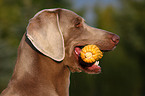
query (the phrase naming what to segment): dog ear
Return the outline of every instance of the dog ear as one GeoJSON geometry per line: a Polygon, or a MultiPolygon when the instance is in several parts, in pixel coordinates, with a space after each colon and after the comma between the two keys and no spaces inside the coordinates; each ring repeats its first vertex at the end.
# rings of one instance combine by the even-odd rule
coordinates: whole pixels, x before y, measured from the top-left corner
{"type": "Polygon", "coordinates": [[[60,29],[59,22],[58,12],[56,10],[58,9],[46,9],[44,10],[43,10],[39,12],[29,21],[29,25],[27,27],[27,31],[26,35],[31,42],[37,50],[38,50],[45,55],[53,59],[54,60],[58,61],[62,61],[64,59],[65,55],[64,39],[62,33],[60,29]]]}

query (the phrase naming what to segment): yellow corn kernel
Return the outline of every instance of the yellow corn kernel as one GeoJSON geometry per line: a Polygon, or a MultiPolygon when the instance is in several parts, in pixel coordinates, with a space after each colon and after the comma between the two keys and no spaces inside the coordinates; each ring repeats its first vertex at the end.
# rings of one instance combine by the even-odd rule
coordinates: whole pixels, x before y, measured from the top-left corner
{"type": "Polygon", "coordinates": [[[90,52],[88,52],[85,54],[86,58],[91,58],[93,54],[90,52]]]}
{"type": "Polygon", "coordinates": [[[84,62],[88,63],[92,63],[102,58],[103,56],[103,54],[100,50],[96,45],[88,45],[84,47],[81,52],[81,57],[84,62]]]}

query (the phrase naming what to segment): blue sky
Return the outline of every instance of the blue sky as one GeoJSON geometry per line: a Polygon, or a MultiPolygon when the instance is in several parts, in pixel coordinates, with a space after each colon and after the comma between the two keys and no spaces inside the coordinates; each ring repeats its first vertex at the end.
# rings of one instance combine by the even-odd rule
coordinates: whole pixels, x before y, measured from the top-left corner
{"type": "Polygon", "coordinates": [[[94,13],[94,7],[98,6],[96,5],[99,4],[99,6],[103,8],[104,7],[107,5],[109,5],[118,6],[119,4],[119,0],[69,0],[71,1],[73,5],[73,9],[76,10],[82,10],[80,9],[85,8],[86,12],[84,16],[83,16],[85,20],[86,18],[87,23],[91,25],[92,25],[96,22],[94,22],[95,20],[93,19],[97,19],[97,17],[94,13]]]}
{"type": "Polygon", "coordinates": [[[98,3],[102,5],[103,6],[105,6],[111,4],[115,6],[117,6],[117,3],[120,1],[118,0],[71,0],[72,4],[73,2],[74,8],[78,9],[83,7],[84,6],[92,6],[93,7],[94,6],[98,3]]]}

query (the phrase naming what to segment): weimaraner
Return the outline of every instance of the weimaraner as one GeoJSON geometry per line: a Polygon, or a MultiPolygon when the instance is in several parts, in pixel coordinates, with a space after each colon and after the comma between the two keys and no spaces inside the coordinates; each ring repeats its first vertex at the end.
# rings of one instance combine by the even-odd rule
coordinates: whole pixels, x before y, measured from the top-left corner
{"type": "Polygon", "coordinates": [[[79,55],[82,47],[89,44],[94,44],[98,46],[102,52],[113,50],[119,41],[119,36],[109,32],[99,29],[88,26],[85,22],[84,19],[79,16],[70,10],[58,8],[56,9],[46,9],[39,12],[30,20],[27,29],[27,31],[24,35],[20,43],[18,50],[18,55],[14,71],[11,79],[9,83],[7,88],[4,90],[0,96],[69,96],[70,73],[71,72],[79,72],[83,71],[90,74],[96,74],[101,72],[101,68],[99,65],[93,64],[89,66],[82,64],[79,55]]]}

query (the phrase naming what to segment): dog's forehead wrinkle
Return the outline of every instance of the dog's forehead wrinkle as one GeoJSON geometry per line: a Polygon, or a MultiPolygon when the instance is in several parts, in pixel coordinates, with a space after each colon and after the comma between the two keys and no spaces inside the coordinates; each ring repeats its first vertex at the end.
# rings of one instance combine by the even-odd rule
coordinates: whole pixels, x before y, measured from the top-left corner
{"type": "Polygon", "coordinates": [[[67,9],[61,9],[65,12],[67,12],[71,15],[79,16],[80,17],[79,15],[72,11],[67,9]]]}
{"type": "Polygon", "coordinates": [[[68,20],[69,20],[73,23],[72,21],[78,18],[83,20],[83,18],[74,12],[66,9],[62,9],[61,13],[60,11],[61,17],[64,21],[63,17],[64,19],[65,17],[65,21],[68,20]]]}

